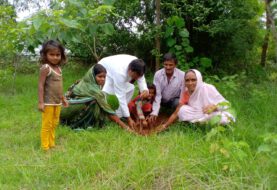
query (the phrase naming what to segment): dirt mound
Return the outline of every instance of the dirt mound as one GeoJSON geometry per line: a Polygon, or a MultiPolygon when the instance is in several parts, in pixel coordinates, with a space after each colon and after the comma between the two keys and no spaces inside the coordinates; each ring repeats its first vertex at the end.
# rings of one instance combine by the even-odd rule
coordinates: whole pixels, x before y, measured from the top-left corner
{"type": "Polygon", "coordinates": [[[158,132],[160,132],[161,125],[165,123],[167,121],[168,117],[168,116],[164,114],[165,115],[159,115],[156,120],[156,121],[152,123],[148,121],[144,122],[146,123],[139,122],[141,121],[136,121],[136,125],[133,129],[137,134],[144,135],[149,135],[154,134],[158,132]]]}

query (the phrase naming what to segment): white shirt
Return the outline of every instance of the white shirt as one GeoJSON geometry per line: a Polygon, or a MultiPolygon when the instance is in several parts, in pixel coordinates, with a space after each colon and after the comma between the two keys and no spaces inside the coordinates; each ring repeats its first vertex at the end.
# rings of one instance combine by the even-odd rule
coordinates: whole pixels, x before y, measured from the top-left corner
{"type": "MultiPolygon", "coordinates": [[[[117,55],[106,57],[100,60],[98,63],[102,65],[106,68],[107,72],[107,75],[105,84],[103,88],[103,91],[109,94],[112,94],[117,96],[119,102],[119,106],[122,111],[123,115],[123,117],[128,117],[130,116],[126,94],[131,91],[134,90],[134,85],[128,82],[132,79],[128,76],[128,69],[129,65],[133,60],[138,59],[137,57],[125,54],[120,54],[118,55],[117,55]]],[[[143,90],[148,90],[146,82],[144,75],[137,80],[137,81],[140,92],[145,91],[143,90]]]]}

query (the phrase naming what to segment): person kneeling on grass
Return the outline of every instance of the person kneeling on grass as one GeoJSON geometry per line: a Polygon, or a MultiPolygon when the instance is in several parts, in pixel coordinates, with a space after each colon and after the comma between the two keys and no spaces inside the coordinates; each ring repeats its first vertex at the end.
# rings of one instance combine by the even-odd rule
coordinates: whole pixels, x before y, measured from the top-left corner
{"type": "Polygon", "coordinates": [[[102,90],[103,86],[105,82],[107,71],[101,64],[97,64],[92,67],[82,79],[71,86],[66,94],[66,97],[69,103],[69,108],[63,108],[61,112],[61,123],[68,125],[73,129],[80,128],[84,129],[90,126],[95,126],[102,127],[104,124],[107,115],[112,121],[113,121],[120,125],[124,129],[130,130],[130,128],[115,115],[115,112],[108,103],[106,99],[106,94],[102,90]]]}
{"type": "Polygon", "coordinates": [[[155,99],[156,92],[156,88],[154,84],[147,84],[147,89],[148,87],[149,92],[148,96],[144,97],[142,97],[139,95],[136,97],[130,102],[129,101],[128,107],[132,118],[137,122],[139,122],[140,127],[139,132],[142,132],[142,128],[150,127],[148,122],[146,118],[152,111],[152,105],[155,99]]]}
{"type": "Polygon", "coordinates": [[[192,69],[185,73],[185,89],[182,94],[180,99],[180,103],[178,107],[165,124],[163,124],[160,130],[163,130],[169,127],[169,125],[175,121],[178,116],[179,121],[187,121],[193,123],[204,123],[212,120],[213,118],[218,117],[218,124],[225,125],[231,122],[235,122],[234,114],[231,114],[230,104],[217,90],[213,85],[203,82],[201,73],[198,70],[192,69]]]}
{"type": "Polygon", "coordinates": [[[117,116],[121,118],[126,118],[129,126],[133,128],[136,124],[130,116],[130,113],[128,108],[128,104],[132,98],[135,88],[134,84],[136,81],[140,92],[141,97],[145,97],[148,96],[148,91],[146,82],[144,74],[146,70],[146,65],[143,60],[131,55],[124,54],[116,55],[105,57],[98,62],[98,64],[101,64],[107,71],[106,83],[103,87],[103,91],[110,95],[114,95],[118,98],[119,105],[118,109],[115,111],[117,116]]]}

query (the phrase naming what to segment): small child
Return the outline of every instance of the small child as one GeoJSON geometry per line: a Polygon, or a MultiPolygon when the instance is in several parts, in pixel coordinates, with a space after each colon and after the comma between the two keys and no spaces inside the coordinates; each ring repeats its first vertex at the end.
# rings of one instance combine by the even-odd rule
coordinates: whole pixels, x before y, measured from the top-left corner
{"type": "MultiPolygon", "coordinates": [[[[148,84],[147,86],[149,90],[149,94],[147,98],[143,99],[139,95],[131,101],[128,105],[131,116],[142,123],[143,127],[146,127],[148,124],[146,120],[146,118],[152,111],[152,103],[154,102],[156,94],[156,88],[154,84],[148,84]]],[[[141,128],[140,130],[142,130],[141,128]]]]}
{"type": "Polygon", "coordinates": [[[49,40],[43,44],[40,53],[40,62],[42,65],[40,69],[38,91],[38,97],[39,99],[38,108],[42,113],[41,143],[42,149],[47,151],[50,147],[51,148],[55,147],[55,129],[59,122],[60,112],[62,103],[65,107],[69,106],[66,100],[63,96],[62,73],[60,66],[66,62],[66,58],[65,51],[64,47],[58,42],[53,40],[49,40]]]}

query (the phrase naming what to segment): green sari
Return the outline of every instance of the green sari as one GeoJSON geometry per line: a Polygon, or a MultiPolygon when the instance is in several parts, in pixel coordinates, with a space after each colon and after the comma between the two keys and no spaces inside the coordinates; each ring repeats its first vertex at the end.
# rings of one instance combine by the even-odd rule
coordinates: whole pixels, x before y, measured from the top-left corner
{"type": "Polygon", "coordinates": [[[101,90],[100,86],[96,82],[94,74],[93,76],[93,71],[94,65],[80,81],[72,85],[69,89],[66,94],[67,101],[69,102],[69,107],[65,108],[62,108],[60,119],[62,124],[68,125],[71,129],[80,128],[86,128],[90,126],[93,127],[101,127],[104,125],[107,115],[115,114],[115,113],[107,102],[105,93],[101,90]]]}

